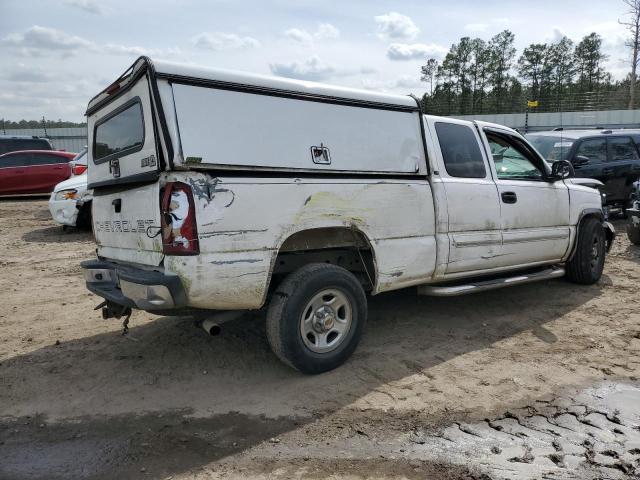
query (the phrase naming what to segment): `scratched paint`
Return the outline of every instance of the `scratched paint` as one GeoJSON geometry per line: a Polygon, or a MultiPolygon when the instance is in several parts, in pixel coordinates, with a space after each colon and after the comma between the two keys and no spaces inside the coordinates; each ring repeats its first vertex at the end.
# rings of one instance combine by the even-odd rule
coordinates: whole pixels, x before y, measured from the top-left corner
{"type": "MultiPolygon", "coordinates": [[[[421,179],[413,182],[391,181],[381,183],[377,181],[352,183],[342,182],[323,183],[287,178],[272,179],[226,178],[216,177],[216,189],[232,190],[235,200],[227,207],[219,204],[203,191],[194,192],[198,223],[201,254],[197,257],[185,257],[181,263],[173,262],[169,268],[181,277],[199,272],[198,281],[191,284],[189,295],[193,306],[204,308],[260,308],[263,304],[274,260],[281,245],[294,233],[310,229],[342,227],[361,232],[372,246],[378,272],[376,292],[409,286],[429,279],[434,271],[436,258],[434,209],[429,183],[421,179]]],[[[192,176],[198,177],[197,187],[212,183],[203,174],[173,172],[167,176],[169,181],[185,181],[192,176]]]]}

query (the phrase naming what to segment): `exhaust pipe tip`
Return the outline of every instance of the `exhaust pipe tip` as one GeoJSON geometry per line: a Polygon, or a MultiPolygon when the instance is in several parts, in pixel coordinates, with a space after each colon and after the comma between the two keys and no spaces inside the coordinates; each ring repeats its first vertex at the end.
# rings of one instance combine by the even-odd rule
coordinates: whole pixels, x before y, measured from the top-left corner
{"type": "Polygon", "coordinates": [[[220,325],[218,323],[214,322],[211,320],[204,320],[202,323],[202,327],[205,331],[208,334],[212,336],[216,336],[220,334],[222,330],[220,325]]]}

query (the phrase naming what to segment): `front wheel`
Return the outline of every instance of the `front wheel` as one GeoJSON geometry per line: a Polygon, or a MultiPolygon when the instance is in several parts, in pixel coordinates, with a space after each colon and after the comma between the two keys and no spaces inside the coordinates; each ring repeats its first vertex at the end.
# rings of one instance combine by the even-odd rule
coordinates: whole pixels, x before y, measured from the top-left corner
{"type": "Polygon", "coordinates": [[[627,235],[630,242],[635,245],[640,245],[640,225],[635,225],[631,219],[627,223],[626,231],[627,229],[627,235]]]}
{"type": "Polygon", "coordinates": [[[318,263],[307,265],[289,275],[275,290],[267,314],[267,337],[273,351],[283,362],[306,374],[316,374],[331,370],[339,366],[349,358],[356,348],[362,335],[367,317],[367,305],[365,293],[360,283],[354,275],[343,268],[334,265],[318,263]]]}
{"type": "Polygon", "coordinates": [[[601,222],[595,218],[586,218],[579,226],[577,244],[573,256],[566,264],[566,277],[571,281],[575,283],[588,285],[596,283],[601,277],[604,265],[606,248],[605,235],[604,228],[601,222]]]}

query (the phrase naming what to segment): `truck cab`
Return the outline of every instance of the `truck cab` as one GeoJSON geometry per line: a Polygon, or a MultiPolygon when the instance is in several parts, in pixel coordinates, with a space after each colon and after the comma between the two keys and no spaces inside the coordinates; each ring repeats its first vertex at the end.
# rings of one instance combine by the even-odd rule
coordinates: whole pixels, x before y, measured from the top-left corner
{"type": "MultiPolygon", "coordinates": [[[[303,373],[319,373],[340,366],[355,350],[367,320],[367,296],[413,286],[418,294],[449,296],[564,276],[577,283],[590,284],[599,280],[615,231],[605,220],[599,191],[570,181],[573,167],[563,159],[552,166],[516,131],[499,125],[423,115],[417,100],[409,96],[389,95],[292,80],[154,61],[144,57],[90,102],[87,110],[89,137],[88,186],[94,190],[93,222],[98,258],[82,262],[88,289],[103,298],[103,316],[127,319],[134,308],[159,314],[190,313],[229,318],[230,313],[266,308],[267,339],[277,357],[303,373]]],[[[212,320],[202,323],[211,332],[212,320]]]]}

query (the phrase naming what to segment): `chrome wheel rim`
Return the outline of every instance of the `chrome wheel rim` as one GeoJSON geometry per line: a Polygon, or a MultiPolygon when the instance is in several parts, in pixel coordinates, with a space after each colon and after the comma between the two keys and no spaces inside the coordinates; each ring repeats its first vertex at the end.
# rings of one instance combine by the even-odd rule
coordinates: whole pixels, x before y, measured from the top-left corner
{"type": "Polygon", "coordinates": [[[304,345],[315,353],[326,353],[336,349],[346,338],[351,327],[353,316],[353,309],[347,296],[338,289],[325,289],[314,295],[303,310],[300,320],[300,332],[304,345]]]}

